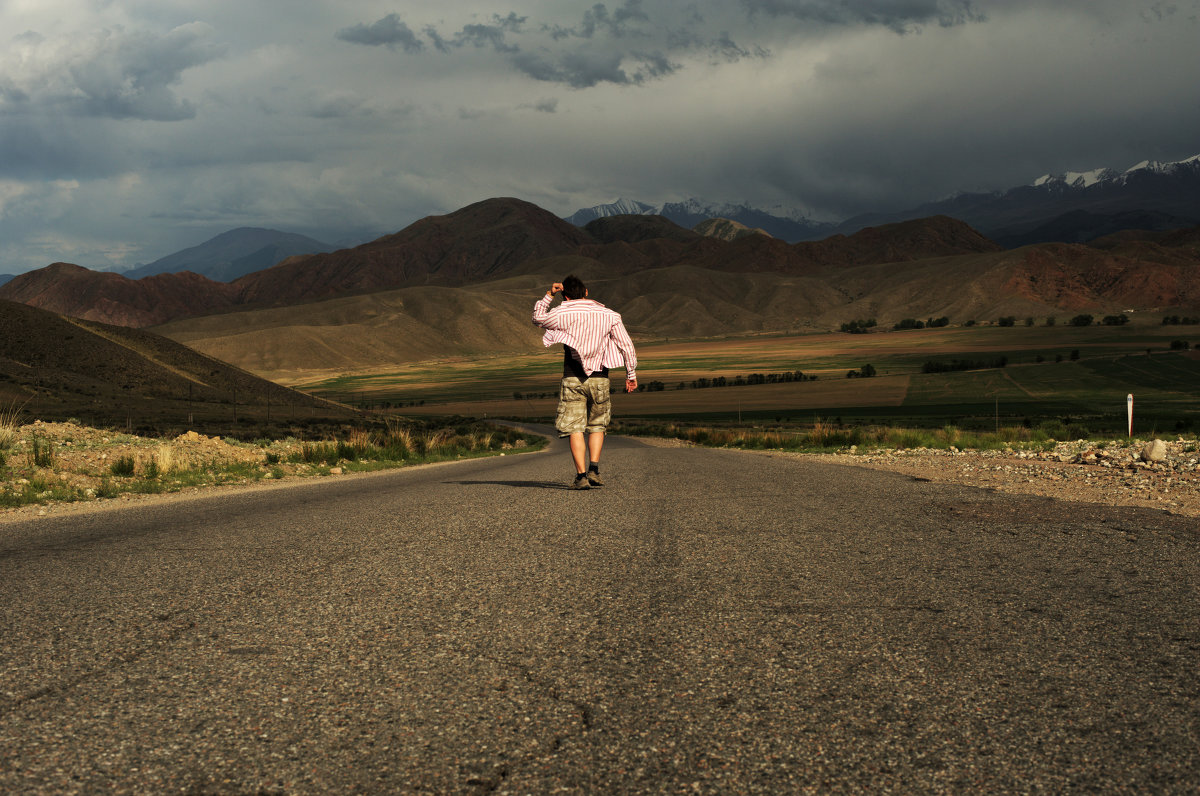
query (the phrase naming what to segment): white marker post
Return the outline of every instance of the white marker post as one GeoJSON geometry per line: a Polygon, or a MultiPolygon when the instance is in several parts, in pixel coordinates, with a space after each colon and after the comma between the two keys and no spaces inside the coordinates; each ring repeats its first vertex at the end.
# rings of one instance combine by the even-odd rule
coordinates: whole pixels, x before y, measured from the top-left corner
{"type": "Polygon", "coordinates": [[[1132,436],[1133,408],[1133,395],[1128,393],[1127,400],[1128,433],[1129,438],[1132,436]]]}

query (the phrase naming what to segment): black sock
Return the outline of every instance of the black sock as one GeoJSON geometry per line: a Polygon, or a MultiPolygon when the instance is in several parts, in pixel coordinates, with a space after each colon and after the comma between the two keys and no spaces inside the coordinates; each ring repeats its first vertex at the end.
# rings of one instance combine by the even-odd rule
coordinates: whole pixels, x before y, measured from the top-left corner
{"type": "Polygon", "coordinates": [[[590,462],[589,471],[599,473],[599,462],[590,462]]]}

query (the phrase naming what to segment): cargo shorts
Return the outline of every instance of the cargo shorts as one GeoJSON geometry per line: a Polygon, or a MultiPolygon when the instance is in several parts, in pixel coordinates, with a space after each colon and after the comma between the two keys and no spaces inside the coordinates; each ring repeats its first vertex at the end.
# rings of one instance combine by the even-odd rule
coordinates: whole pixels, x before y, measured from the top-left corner
{"type": "Polygon", "coordinates": [[[563,436],[575,433],[603,433],[611,420],[610,379],[606,377],[593,376],[582,382],[577,377],[569,376],[562,379],[556,424],[557,429],[563,436]]]}

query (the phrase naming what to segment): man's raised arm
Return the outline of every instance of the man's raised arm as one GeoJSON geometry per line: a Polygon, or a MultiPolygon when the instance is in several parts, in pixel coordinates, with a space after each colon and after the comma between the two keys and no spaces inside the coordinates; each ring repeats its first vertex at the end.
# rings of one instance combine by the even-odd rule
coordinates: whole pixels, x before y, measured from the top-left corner
{"type": "Polygon", "coordinates": [[[554,295],[561,291],[562,287],[561,283],[554,283],[549,292],[535,304],[532,317],[533,324],[543,328],[549,317],[549,307],[553,300],[554,295]]]}

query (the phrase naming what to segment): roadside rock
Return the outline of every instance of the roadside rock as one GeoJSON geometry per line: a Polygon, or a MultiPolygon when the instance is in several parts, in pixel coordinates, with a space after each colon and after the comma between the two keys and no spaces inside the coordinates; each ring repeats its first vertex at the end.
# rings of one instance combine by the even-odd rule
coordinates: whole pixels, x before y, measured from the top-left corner
{"type": "Polygon", "coordinates": [[[1160,462],[1166,460],[1168,449],[1166,443],[1161,440],[1155,439],[1145,444],[1141,451],[1141,457],[1143,461],[1150,462],[1160,462]]]}

